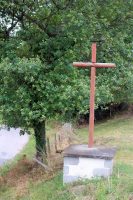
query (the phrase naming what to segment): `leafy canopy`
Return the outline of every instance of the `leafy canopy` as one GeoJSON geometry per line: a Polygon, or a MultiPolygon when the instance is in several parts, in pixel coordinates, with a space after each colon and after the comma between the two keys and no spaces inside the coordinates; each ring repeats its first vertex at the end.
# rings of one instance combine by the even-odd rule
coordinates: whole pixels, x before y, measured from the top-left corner
{"type": "Polygon", "coordinates": [[[86,103],[84,97],[85,94],[88,99],[88,92],[86,95],[86,80],[84,80],[77,82],[78,76],[76,72],[72,67],[68,66],[64,67],[65,68],[57,67],[49,72],[48,66],[41,62],[39,58],[33,59],[17,59],[12,63],[8,60],[4,60],[0,66],[0,82],[1,86],[0,91],[1,96],[0,101],[1,108],[4,119],[9,120],[4,122],[11,126],[20,126],[28,128],[33,126],[35,122],[42,122],[51,117],[61,114],[62,116],[71,112],[78,110],[84,111],[87,110],[86,103]],[[83,103],[84,101],[84,107],[80,108],[83,103]]]}
{"type": "Polygon", "coordinates": [[[73,69],[71,63],[74,61],[91,60],[90,45],[93,40],[99,40],[98,47],[97,60],[101,62],[115,62],[117,66],[116,70],[108,69],[101,69],[97,70],[97,79],[96,106],[125,101],[132,101],[131,94],[133,75],[132,70],[132,39],[133,25],[132,21],[133,13],[132,11],[133,1],[117,0],[107,1],[99,0],[90,1],[78,0],[63,0],[59,1],[51,0],[15,0],[11,1],[7,0],[0,0],[0,56],[1,61],[0,68],[0,81],[1,85],[0,94],[0,105],[5,121],[10,125],[22,126],[26,127],[31,126],[35,120],[42,121],[57,114],[63,114],[65,113],[70,115],[76,112],[87,112],[89,96],[89,82],[88,77],[90,70],[81,70],[73,69]]]}

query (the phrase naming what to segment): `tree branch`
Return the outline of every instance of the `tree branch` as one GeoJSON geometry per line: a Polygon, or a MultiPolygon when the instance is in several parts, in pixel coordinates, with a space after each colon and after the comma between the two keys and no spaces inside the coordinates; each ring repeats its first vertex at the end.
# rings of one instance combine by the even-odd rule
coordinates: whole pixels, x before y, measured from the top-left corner
{"type": "Polygon", "coordinates": [[[73,1],[74,0],[68,0],[68,1],[64,7],[61,7],[58,3],[57,4],[55,0],[52,0],[52,2],[58,10],[66,10],[73,1]]]}

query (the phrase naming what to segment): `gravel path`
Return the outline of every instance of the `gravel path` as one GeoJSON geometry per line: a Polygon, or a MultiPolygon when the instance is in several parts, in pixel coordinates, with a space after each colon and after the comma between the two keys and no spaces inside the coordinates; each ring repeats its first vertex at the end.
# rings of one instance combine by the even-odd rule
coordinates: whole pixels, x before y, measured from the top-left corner
{"type": "Polygon", "coordinates": [[[0,129],[0,165],[3,165],[6,161],[11,159],[15,157],[17,153],[18,153],[23,149],[24,145],[28,142],[29,139],[29,135],[26,134],[21,136],[19,134],[20,129],[18,128],[16,129],[12,128],[9,130],[8,130],[4,128],[0,129]]]}

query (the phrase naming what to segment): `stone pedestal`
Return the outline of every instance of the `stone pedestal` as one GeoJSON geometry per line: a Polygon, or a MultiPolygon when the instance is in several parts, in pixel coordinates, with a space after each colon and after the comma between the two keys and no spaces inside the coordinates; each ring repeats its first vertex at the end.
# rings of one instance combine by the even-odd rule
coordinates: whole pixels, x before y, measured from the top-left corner
{"type": "Polygon", "coordinates": [[[111,175],[113,170],[113,159],[116,152],[116,148],[104,148],[100,147],[92,148],[88,148],[88,145],[70,145],[69,147],[65,149],[64,154],[64,160],[63,179],[63,183],[68,183],[80,180],[81,179],[89,179],[101,177],[107,177],[111,175]]]}

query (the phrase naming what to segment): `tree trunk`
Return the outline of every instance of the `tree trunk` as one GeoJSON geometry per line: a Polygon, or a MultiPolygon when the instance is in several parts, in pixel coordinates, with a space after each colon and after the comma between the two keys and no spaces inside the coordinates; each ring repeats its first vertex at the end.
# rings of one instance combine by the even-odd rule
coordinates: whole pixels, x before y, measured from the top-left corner
{"type": "Polygon", "coordinates": [[[42,161],[43,161],[43,159],[46,155],[46,133],[45,126],[45,122],[41,122],[34,124],[34,130],[36,145],[36,158],[42,161]]]}

